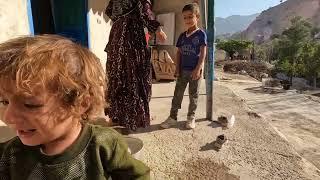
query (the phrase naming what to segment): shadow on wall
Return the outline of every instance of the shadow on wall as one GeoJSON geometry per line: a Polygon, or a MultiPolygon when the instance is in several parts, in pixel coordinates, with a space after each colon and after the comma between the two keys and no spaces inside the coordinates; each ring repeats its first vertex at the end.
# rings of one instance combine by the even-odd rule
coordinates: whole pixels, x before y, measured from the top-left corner
{"type": "Polygon", "coordinates": [[[92,0],[88,0],[88,14],[91,10],[92,11],[94,15],[98,15],[99,16],[103,19],[105,23],[109,23],[107,22],[111,21],[109,17],[105,15],[105,9],[107,6],[110,0],[98,1],[92,0]]]}

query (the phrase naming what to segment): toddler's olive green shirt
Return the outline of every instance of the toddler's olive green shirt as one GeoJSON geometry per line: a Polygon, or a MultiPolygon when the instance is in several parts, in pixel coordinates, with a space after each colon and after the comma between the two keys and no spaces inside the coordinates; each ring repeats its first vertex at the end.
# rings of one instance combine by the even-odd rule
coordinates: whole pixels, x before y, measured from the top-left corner
{"type": "Polygon", "coordinates": [[[128,152],[127,146],[120,134],[113,130],[112,129],[93,125],[84,125],[80,135],[74,144],[61,154],[52,156],[47,156],[41,153],[39,146],[24,146],[17,136],[6,143],[0,143],[0,180],[105,180],[111,177],[113,180],[122,179],[133,179],[144,180],[150,178],[149,172],[150,172],[149,168],[139,161],[133,158],[128,152]]]}

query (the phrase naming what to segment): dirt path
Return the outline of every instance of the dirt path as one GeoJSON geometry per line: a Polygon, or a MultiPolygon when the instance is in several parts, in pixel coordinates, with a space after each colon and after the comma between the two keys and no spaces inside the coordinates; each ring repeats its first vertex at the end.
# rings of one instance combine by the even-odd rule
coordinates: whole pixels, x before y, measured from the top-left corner
{"type": "MultiPolygon", "coordinates": [[[[224,76],[234,78],[230,81],[221,81],[219,84],[229,87],[233,92],[245,100],[246,104],[254,110],[268,119],[272,126],[274,126],[290,143],[298,153],[312,163],[318,168],[320,168],[320,102],[318,98],[296,92],[296,90],[285,91],[280,89],[278,90],[264,89],[260,87],[261,83],[250,78],[245,79],[245,77],[237,75],[224,74],[224,76]]],[[[221,71],[216,73],[221,76],[221,71]]]]}
{"type": "Polygon", "coordinates": [[[154,179],[215,179],[219,180],[228,179],[261,179],[265,180],[286,179],[320,179],[320,173],[314,166],[307,162],[296,153],[286,140],[283,139],[269,124],[265,119],[254,116],[241,99],[230,90],[224,86],[216,84],[214,92],[214,108],[215,116],[223,114],[229,116],[233,113],[236,117],[236,122],[234,128],[223,132],[218,124],[204,119],[205,115],[205,106],[204,83],[202,85],[199,103],[197,126],[195,130],[186,130],[184,127],[188,100],[186,95],[180,115],[178,127],[164,130],[159,128],[159,124],[167,117],[174,87],[174,83],[164,83],[153,85],[153,98],[151,102],[151,110],[155,119],[152,123],[151,127],[132,135],[143,139],[145,146],[143,150],[144,157],[143,159],[151,168],[153,173],[154,179]],[[229,140],[219,152],[213,151],[213,142],[217,135],[226,134],[229,140]]]}

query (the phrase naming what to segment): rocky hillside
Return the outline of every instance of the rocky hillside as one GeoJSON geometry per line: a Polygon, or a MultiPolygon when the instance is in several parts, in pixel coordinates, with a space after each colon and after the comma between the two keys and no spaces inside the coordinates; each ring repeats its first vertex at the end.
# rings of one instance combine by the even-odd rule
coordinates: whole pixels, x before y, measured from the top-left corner
{"type": "Polygon", "coordinates": [[[242,32],[242,37],[252,40],[262,39],[265,40],[269,38],[273,34],[281,34],[284,29],[290,26],[290,19],[296,16],[301,16],[306,19],[307,19],[316,26],[320,26],[320,0],[288,0],[276,6],[262,12],[250,25],[246,30],[242,32]]]}
{"type": "Polygon", "coordinates": [[[226,18],[217,17],[215,22],[216,24],[216,33],[217,35],[228,34],[233,34],[233,33],[245,30],[255,19],[259,14],[255,14],[246,16],[237,15],[233,15],[226,18]]]}

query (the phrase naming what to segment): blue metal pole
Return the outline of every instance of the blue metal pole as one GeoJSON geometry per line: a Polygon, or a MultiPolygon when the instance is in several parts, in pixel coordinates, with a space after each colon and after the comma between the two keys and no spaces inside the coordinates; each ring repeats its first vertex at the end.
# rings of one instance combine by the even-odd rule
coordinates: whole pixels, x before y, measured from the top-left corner
{"type": "Polygon", "coordinates": [[[208,41],[208,57],[206,63],[206,80],[206,93],[207,97],[206,110],[206,117],[208,120],[212,120],[213,110],[213,91],[214,71],[214,64],[215,38],[215,19],[214,8],[215,4],[214,0],[207,0],[207,5],[206,3],[207,11],[207,24],[206,28],[208,41]]]}
{"type": "Polygon", "coordinates": [[[85,7],[87,14],[86,14],[87,30],[87,42],[88,42],[87,44],[89,49],[92,50],[91,37],[91,33],[90,18],[89,3],[89,1],[87,0],[85,2],[86,7],[85,7]]]}
{"type": "Polygon", "coordinates": [[[32,7],[31,0],[27,0],[27,10],[28,20],[30,35],[34,35],[35,34],[34,31],[33,17],[32,14],[32,7]]]}

